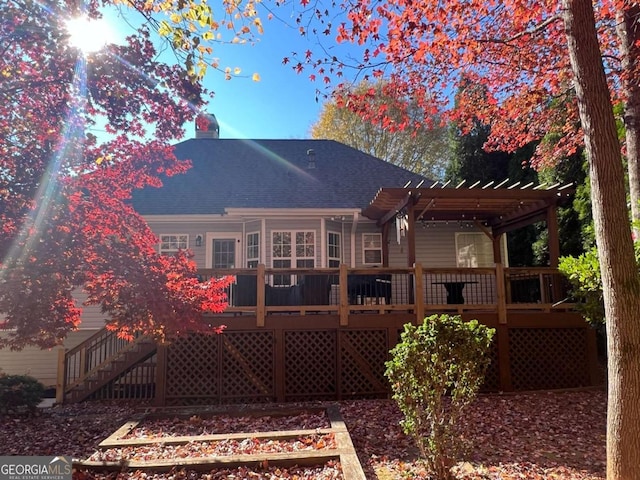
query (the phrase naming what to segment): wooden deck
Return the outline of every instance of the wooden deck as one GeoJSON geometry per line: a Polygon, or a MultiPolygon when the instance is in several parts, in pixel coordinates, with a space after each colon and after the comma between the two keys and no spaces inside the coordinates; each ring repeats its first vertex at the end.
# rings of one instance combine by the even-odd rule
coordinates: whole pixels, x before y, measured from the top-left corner
{"type": "Polygon", "coordinates": [[[503,268],[499,265],[494,268],[449,268],[425,269],[419,264],[412,268],[349,268],[344,265],[338,269],[268,269],[261,265],[256,269],[200,270],[198,275],[203,279],[230,275],[237,279],[227,290],[229,305],[222,315],[251,314],[256,316],[256,327],[264,326],[266,316],[281,313],[296,313],[302,315],[313,313],[338,314],[342,325],[348,325],[350,316],[356,313],[411,312],[419,322],[429,313],[451,312],[455,313],[492,312],[497,314],[501,323],[507,321],[507,311],[530,311],[535,312],[572,311],[574,306],[568,302],[565,281],[556,268],[503,268]]]}
{"type": "MultiPolygon", "coordinates": [[[[229,306],[223,314],[210,315],[211,323],[227,325],[223,335],[191,335],[178,339],[171,344],[127,356],[145,358],[138,364],[132,364],[117,377],[101,374],[104,382],[90,393],[91,398],[135,397],[153,399],[157,405],[252,403],[359,398],[384,398],[390,394],[384,372],[389,350],[394,347],[405,323],[420,323],[428,315],[438,313],[460,314],[466,320],[475,319],[497,330],[491,360],[484,387],[484,391],[514,391],[584,387],[599,384],[595,333],[567,300],[563,279],[555,269],[504,269],[500,267],[477,269],[424,269],[417,265],[413,268],[335,269],[251,269],[199,272],[203,279],[215,276],[234,275],[237,281],[228,288],[229,306]]],[[[75,384],[96,385],[82,371],[98,373],[105,367],[87,362],[99,352],[116,350],[105,336],[100,342],[78,347],[61,357],[60,371],[66,372],[60,383],[68,401],[83,397],[63,387],[75,384]]],[[[123,362],[123,355],[113,353],[112,358],[123,362]]]]}

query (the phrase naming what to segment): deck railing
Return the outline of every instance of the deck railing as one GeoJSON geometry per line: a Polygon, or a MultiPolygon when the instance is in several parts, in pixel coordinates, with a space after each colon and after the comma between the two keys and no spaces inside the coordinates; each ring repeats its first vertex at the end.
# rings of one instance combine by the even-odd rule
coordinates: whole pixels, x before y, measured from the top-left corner
{"type": "Polygon", "coordinates": [[[258,325],[264,324],[265,315],[284,312],[311,313],[339,313],[346,323],[348,315],[401,310],[414,312],[419,315],[435,311],[451,311],[461,313],[467,311],[494,311],[505,315],[508,309],[547,311],[554,309],[569,309],[573,307],[567,300],[567,288],[561,274],[555,268],[503,268],[500,264],[493,268],[423,268],[419,264],[412,268],[350,268],[344,265],[339,268],[297,269],[266,268],[263,264],[254,269],[199,270],[201,279],[231,275],[237,279],[227,289],[229,306],[225,312],[235,314],[245,312],[258,315],[258,325]]]}
{"type": "Polygon", "coordinates": [[[135,347],[135,342],[117,337],[117,332],[102,329],[69,351],[61,350],[58,360],[58,376],[57,401],[62,402],[65,394],[74,388],[84,383],[86,379],[92,376],[119,356],[128,349],[135,347]]]}

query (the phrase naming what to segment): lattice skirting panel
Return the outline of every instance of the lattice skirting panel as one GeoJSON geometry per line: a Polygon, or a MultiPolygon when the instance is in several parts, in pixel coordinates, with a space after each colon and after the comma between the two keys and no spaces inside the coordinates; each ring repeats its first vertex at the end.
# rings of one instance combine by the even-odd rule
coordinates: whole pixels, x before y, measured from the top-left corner
{"type": "Polygon", "coordinates": [[[389,390],[388,381],[384,375],[385,364],[389,356],[387,351],[388,345],[387,330],[347,330],[340,333],[341,389],[343,398],[353,396],[361,398],[366,397],[370,398],[385,397],[389,390]]]}
{"type": "Polygon", "coordinates": [[[509,328],[509,349],[512,383],[514,390],[530,390],[581,387],[590,385],[589,364],[587,343],[588,337],[586,328],[509,328]]]}
{"type": "Polygon", "coordinates": [[[167,352],[166,403],[171,405],[176,404],[254,403],[275,401],[274,362],[274,339],[272,331],[248,331],[238,332],[228,331],[223,334],[210,336],[194,335],[180,339],[170,346],[167,352]]]}
{"type": "MultiPolygon", "coordinates": [[[[227,331],[221,335],[210,336],[194,335],[177,340],[167,349],[164,399],[168,405],[190,404],[249,403],[287,401],[326,400],[350,398],[383,398],[389,396],[389,387],[384,372],[390,346],[396,343],[399,331],[396,327],[385,328],[303,329],[227,331]]],[[[589,337],[587,328],[514,328],[508,327],[509,365],[504,366],[510,371],[511,389],[520,391],[588,386],[591,380],[588,365],[589,337]]],[[[491,350],[491,360],[482,390],[486,392],[508,390],[501,383],[501,363],[506,355],[500,356],[496,340],[491,350]]]]}
{"type": "Polygon", "coordinates": [[[282,345],[275,341],[276,332],[270,330],[252,331],[226,331],[223,335],[211,336],[194,335],[176,340],[167,350],[166,390],[165,398],[168,405],[191,404],[248,403],[280,401],[328,400],[340,398],[385,398],[388,394],[388,384],[384,375],[385,363],[388,358],[388,329],[330,330],[287,330],[277,333],[278,338],[283,338],[282,345]]]}
{"type": "Polygon", "coordinates": [[[388,384],[384,376],[385,363],[388,358],[388,345],[387,330],[365,329],[359,330],[298,331],[285,331],[285,400],[312,400],[356,397],[361,398],[385,398],[389,391],[388,384]]]}

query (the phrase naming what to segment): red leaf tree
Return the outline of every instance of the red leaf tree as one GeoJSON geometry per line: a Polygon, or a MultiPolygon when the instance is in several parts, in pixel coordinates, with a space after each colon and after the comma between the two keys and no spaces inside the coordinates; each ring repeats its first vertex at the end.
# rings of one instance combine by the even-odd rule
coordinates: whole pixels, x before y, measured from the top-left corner
{"type": "MultiPolygon", "coordinates": [[[[78,2],[62,0],[36,2],[29,0],[9,0],[0,4],[0,111],[0,318],[6,331],[0,338],[0,347],[21,348],[27,345],[50,347],[60,343],[67,333],[80,325],[82,308],[74,298],[73,290],[84,289],[88,294],[88,304],[99,305],[107,318],[107,326],[126,338],[138,331],[163,339],[188,331],[218,333],[221,327],[209,325],[201,313],[222,310],[227,305],[223,290],[229,280],[198,282],[195,268],[186,251],[172,258],[157,254],[157,238],[130,205],[131,192],[137,188],[161,186],[161,177],[179,174],[189,168],[189,162],[176,159],[170,143],[183,134],[182,126],[193,119],[202,101],[203,89],[182,67],[159,62],[146,25],[129,37],[124,45],[111,45],[86,57],[69,44],[64,21],[79,14],[78,2]],[[110,134],[100,141],[89,131],[96,125],[110,134]]],[[[90,2],[86,14],[98,17],[97,2],[90,2]]]]}
{"type": "MultiPolygon", "coordinates": [[[[343,4],[344,17],[339,21],[318,4],[303,11],[323,24],[318,28],[310,17],[298,20],[314,33],[336,24],[338,42],[354,42],[362,47],[362,60],[351,65],[344,59],[323,56],[301,60],[308,67],[343,75],[352,66],[359,75],[389,78],[386,95],[422,102],[426,121],[433,117],[433,110],[444,110],[448,117],[464,127],[476,118],[492,127],[488,146],[510,151],[529,142],[538,141],[536,166],[550,164],[584,146],[589,162],[593,212],[603,284],[607,327],[609,388],[607,451],[609,479],[637,479],[640,460],[640,281],[634,255],[625,194],[625,183],[622,153],[626,153],[632,216],[640,221],[640,5],[634,0],[565,0],[561,2],[546,0],[491,0],[387,1],[357,0],[343,4]],[[622,145],[617,137],[614,106],[620,106],[626,135],[622,145]],[[460,93],[456,104],[451,101],[452,91],[460,93]]],[[[368,96],[350,93],[342,101],[371,120],[385,124],[384,112],[367,108],[368,96]]]]}

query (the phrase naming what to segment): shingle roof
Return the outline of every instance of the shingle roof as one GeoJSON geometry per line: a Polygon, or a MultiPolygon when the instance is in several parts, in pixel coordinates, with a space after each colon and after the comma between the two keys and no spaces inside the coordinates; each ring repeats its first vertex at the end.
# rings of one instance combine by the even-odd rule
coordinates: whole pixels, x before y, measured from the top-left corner
{"type": "Polygon", "coordinates": [[[133,205],[138,212],[144,215],[187,214],[221,214],[227,208],[366,208],[381,187],[401,187],[411,180],[414,186],[423,179],[428,186],[431,182],[423,177],[340,143],[329,140],[256,140],[227,139],[191,139],[175,145],[178,158],[191,159],[193,166],[185,174],[163,179],[163,188],[148,188],[134,192],[133,205]],[[315,169],[308,169],[308,149],[315,152],[315,169]]]}

